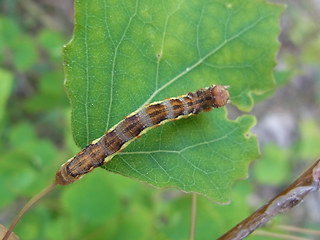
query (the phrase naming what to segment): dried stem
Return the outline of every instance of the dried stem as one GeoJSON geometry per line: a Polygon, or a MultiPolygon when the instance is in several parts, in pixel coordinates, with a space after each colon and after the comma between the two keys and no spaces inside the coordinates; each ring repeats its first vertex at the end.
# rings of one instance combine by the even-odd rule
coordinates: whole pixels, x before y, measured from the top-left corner
{"type": "Polygon", "coordinates": [[[303,198],[311,192],[319,190],[320,172],[320,158],[304,173],[294,182],[282,192],[279,194],[268,203],[259,209],[247,218],[219,238],[219,240],[240,240],[246,237],[258,228],[263,225],[270,220],[275,216],[288,210],[292,208],[301,202],[303,198]]]}
{"type": "Polygon", "coordinates": [[[316,230],[314,230],[302,228],[292,226],[284,225],[279,225],[275,226],[275,228],[282,230],[293,232],[307,234],[311,235],[320,236],[320,231],[316,230]]]}
{"type": "Polygon", "coordinates": [[[192,193],[192,199],[191,214],[190,229],[190,233],[189,240],[194,240],[195,238],[195,233],[196,221],[197,205],[197,195],[196,193],[192,193]]]}
{"type": "Polygon", "coordinates": [[[306,238],[294,236],[286,234],[282,234],[278,233],[270,232],[259,230],[255,232],[254,235],[256,235],[275,238],[283,240],[311,240],[308,238],[306,238]]]}
{"type": "Polygon", "coordinates": [[[32,198],[26,204],[16,217],[15,219],[9,228],[2,240],[7,240],[10,236],[12,232],[16,225],[24,214],[38,201],[51,191],[57,184],[55,182],[44,189],[32,198]]]}

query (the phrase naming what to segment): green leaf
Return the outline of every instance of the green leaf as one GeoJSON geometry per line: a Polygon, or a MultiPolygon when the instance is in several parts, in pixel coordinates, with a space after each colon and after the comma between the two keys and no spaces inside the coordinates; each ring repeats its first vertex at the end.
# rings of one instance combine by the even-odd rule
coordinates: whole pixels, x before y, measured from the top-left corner
{"type": "MultiPolygon", "coordinates": [[[[15,197],[14,193],[11,191],[6,191],[2,196],[0,199],[0,209],[2,209],[4,207],[9,206],[9,204],[13,202],[15,197]]],[[[6,176],[0,176],[0,189],[2,189],[2,191],[6,190],[7,186],[8,187],[6,183],[7,180],[6,176]]]]}
{"type": "MultiPolygon", "coordinates": [[[[204,198],[199,196],[197,198],[196,238],[194,239],[216,239],[232,227],[249,215],[250,211],[247,200],[250,190],[249,182],[240,182],[243,184],[236,184],[232,193],[232,203],[228,205],[216,205],[204,198]]],[[[158,229],[158,231],[164,233],[167,237],[167,239],[173,239],[177,240],[188,239],[189,233],[191,209],[191,196],[179,198],[172,201],[161,203],[164,205],[161,209],[160,216],[158,216],[162,221],[156,225],[158,229]]]]}
{"type": "Polygon", "coordinates": [[[304,120],[299,124],[301,140],[298,143],[298,154],[302,159],[306,160],[315,159],[319,157],[320,132],[320,130],[316,121],[308,119],[309,120],[304,120]]]}
{"type": "MultiPolygon", "coordinates": [[[[278,19],[283,7],[259,0],[255,1],[189,1],[185,2],[169,1],[116,1],[94,0],[92,1],[77,1],[75,6],[76,22],[73,40],[64,48],[66,86],[72,105],[72,124],[74,139],[79,146],[84,147],[92,140],[100,136],[124,117],[146,103],[180,95],[190,91],[216,84],[230,85],[230,92],[232,103],[242,110],[249,111],[253,105],[252,93],[261,94],[275,86],[272,75],[276,52],[279,46],[277,36],[279,32],[278,19]]],[[[245,116],[233,121],[227,120],[225,110],[221,109],[165,125],[151,131],[129,146],[122,155],[116,156],[105,168],[161,187],[177,187],[185,191],[195,191],[206,195],[219,202],[228,202],[228,192],[235,179],[246,177],[247,165],[259,155],[255,136],[249,135],[249,130],[254,124],[254,118],[245,116]]]]}
{"type": "Polygon", "coordinates": [[[275,145],[270,144],[265,146],[262,152],[263,153],[263,157],[257,161],[254,167],[253,172],[256,180],[263,184],[278,186],[280,184],[284,183],[285,180],[287,180],[290,173],[290,167],[289,163],[290,157],[290,152],[287,150],[275,145]]]}
{"type": "Polygon", "coordinates": [[[20,195],[31,196],[37,192],[52,181],[52,167],[56,165],[56,161],[58,152],[53,143],[45,139],[41,139],[37,138],[34,127],[26,122],[16,124],[11,128],[8,135],[8,141],[6,141],[6,152],[2,153],[0,159],[0,174],[3,179],[7,192],[15,192],[20,195]]]}
{"type": "MultiPolygon", "coordinates": [[[[135,203],[135,204],[130,205],[130,207],[125,214],[123,214],[119,220],[116,225],[117,227],[112,235],[108,239],[119,240],[143,239],[151,239],[147,236],[152,228],[152,217],[149,209],[146,209],[140,204],[135,203]],[[137,216],[138,220],[133,220],[132,216],[137,216]]],[[[108,234],[108,230],[104,235],[108,234]]]]}
{"type": "Polygon", "coordinates": [[[30,112],[36,112],[48,110],[54,108],[60,107],[68,105],[68,101],[64,91],[62,83],[63,81],[63,73],[56,70],[53,72],[47,72],[41,76],[38,88],[38,93],[27,99],[24,103],[24,107],[30,112]]]}
{"type": "Polygon", "coordinates": [[[12,146],[17,147],[24,147],[26,144],[27,143],[34,141],[36,139],[35,132],[34,128],[32,127],[30,123],[26,122],[21,122],[23,123],[16,124],[11,130],[9,136],[9,142],[12,146]]]}
{"type": "Polygon", "coordinates": [[[16,42],[12,48],[13,54],[13,62],[16,68],[20,71],[25,71],[31,68],[35,63],[37,59],[37,51],[36,46],[34,41],[31,37],[27,36],[21,36],[17,42],[16,40],[16,42]]]}
{"type": "Polygon", "coordinates": [[[72,186],[63,189],[62,201],[63,211],[64,215],[60,217],[65,221],[64,226],[65,239],[80,239],[84,236],[89,236],[94,239],[151,239],[144,236],[152,230],[153,210],[147,201],[152,201],[151,191],[145,191],[149,188],[134,181],[115,174],[107,174],[103,169],[98,169],[81,181],[72,186]],[[100,209],[103,205],[103,210],[100,209]]]}
{"type": "Polygon", "coordinates": [[[45,239],[43,236],[44,228],[46,224],[50,223],[50,218],[53,217],[49,214],[47,206],[41,206],[41,203],[40,206],[38,206],[24,216],[24,224],[18,224],[16,228],[15,227],[15,232],[20,236],[22,236],[26,239],[45,239]]]}
{"type": "Polygon", "coordinates": [[[19,38],[20,32],[20,30],[16,22],[6,17],[0,16],[0,63],[1,63],[6,60],[7,60],[8,56],[5,52],[7,48],[12,46],[19,38]]]}
{"type": "Polygon", "coordinates": [[[267,91],[262,94],[253,94],[253,98],[255,103],[262,101],[270,97],[275,93],[278,88],[284,85],[291,79],[294,74],[294,72],[292,71],[275,71],[274,73],[275,85],[273,88],[267,91]]]}
{"type": "Polygon", "coordinates": [[[5,109],[7,102],[8,99],[10,95],[13,81],[13,75],[9,72],[5,70],[1,69],[0,70],[1,87],[0,90],[0,131],[3,119],[5,115],[5,109]]]}
{"type": "Polygon", "coordinates": [[[4,185],[5,192],[17,193],[21,194],[23,192],[28,188],[29,188],[32,183],[38,179],[36,179],[37,175],[35,170],[30,165],[30,160],[31,162],[30,156],[22,152],[18,151],[10,151],[10,152],[1,156],[0,161],[0,174],[1,176],[0,181],[3,181],[4,185]]]}
{"type": "Polygon", "coordinates": [[[63,46],[64,42],[63,36],[59,33],[51,30],[46,30],[48,29],[44,30],[38,35],[39,43],[47,50],[53,60],[61,60],[62,53],[61,52],[61,46],[63,46]]]}
{"type": "Polygon", "coordinates": [[[17,23],[9,18],[1,17],[0,15],[0,62],[5,61],[13,61],[14,66],[20,71],[24,71],[28,69],[34,65],[37,59],[37,51],[36,46],[34,40],[30,36],[22,34],[17,23]]]}
{"type": "Polygon", "coordinates": [[[63,205],[67,212],[72,213],[72,216],[78,218],[82,221],[84,220],[93,223],[97,223],[101,222],[106,221],[113,218],[118,215],[120,204],[119,198],[114,189],[114,185],[105,178],[104,179],[104,174],[96,170],[95,174],[92,174],[85,179],[80,183],[72,187],[65,190],[63,196],[63,205]],[[101,211],[102,206],[104,206],[105,211],[101,211]]]}

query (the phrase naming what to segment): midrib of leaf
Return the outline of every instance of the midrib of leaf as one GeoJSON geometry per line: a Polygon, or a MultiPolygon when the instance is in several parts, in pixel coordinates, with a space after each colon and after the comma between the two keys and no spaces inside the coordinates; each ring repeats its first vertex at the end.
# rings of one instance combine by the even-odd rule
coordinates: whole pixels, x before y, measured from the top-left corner
{"type": "MultiPolygon", "coordinates": [[[[87,39],[88,33],[88,25],[85,25],[85,37],[84,39],[86,52],[85,56],[86,66],[86,72],[85,70],[86,76],[86,88],[85,95],[86,93],[85,102],[85,108],[86,126],[86,130],[87,134],[86,139],[86,144],[88,145],[90,141],[89,136],[90,131],[89,130],[89,119],[88,106],[89,88],[89,71],[88,48],[88,37],[87,39]]],[[[86,9],[85,16],[87,22],[88,20],[88,14],[87,10],[88,8],[88,4],[86,1],[86,9]]]]}
{"type": "Polygon", "coordinates": [[[266,17],[261,17],[257,19],[254,23],[244,28],[240,32],[229,38],[224,40],[223,42],[211,51],[201,58],[194,64],[189,67],[188,67],[182,72],[170,80],[165,84],[161,87],[155,90],[149,98],[141,105],[139,109],[140,109],[147,104],[148,104],[154,99],[156,95],[167,87],[169,86],[177,80],[179,79],[187,73],[194,69],[202,63],[208,58],[215,54],[216,53],[230,42],[234,40],[253,28],[260,22],[264,19],[268,17],[269,16],[264,16],[266,17]]]}
{"type": "Polygon", "coordinates": [[[129,19],[128,23],[116,47],[115,46],[114,55],[112,66],[111,76],[110,85],[110,99],[109,103],[108,112],[105,130],[107,131],[109,128],[109,124],[113,99],[113,89],[115,70],[117,56],[119,47],[121,44],[127,32],[134,17],[136,16],[138,7],[139,0],[136,1],[135,11],[131,16],[129,19]]]}
{"type": "MultiPolygon", "coordinates": [[[[181,1],[176,10],[166,16],[166,17],[163,29],[161,45],[160,49],[161,49],[159,54],[162,56],[164,47],[165,37],[166,35],[168,22],[171,16],[175,13],[180,9],[180,7],[181,1]]],[[[157,60],[156,72],[155,83],[155,88],[157,91],[158,87],[159,71],[160,65],[160,61],[161,57],[160,56],[157,60]]]]}
{"type": "Polygon", "coordinates": [[[199,59],[201,56],[200,50],[199,39],[199,27],[200,27],[203,15],[204,14],[205,4],[202,5],[202,6],[200,15],[198,23],[197,22],[196,34],[197,38],[196,36],[196,44],[198,52],[199,59]]]}

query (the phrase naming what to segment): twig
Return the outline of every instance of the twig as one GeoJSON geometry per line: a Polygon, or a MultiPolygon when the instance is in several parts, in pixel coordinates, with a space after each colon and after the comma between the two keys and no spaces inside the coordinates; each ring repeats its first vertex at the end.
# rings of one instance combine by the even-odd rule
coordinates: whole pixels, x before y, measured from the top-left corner
{"type": "Polygon", "coordinates": [[[283,240],[285,239],[288,240],[309,240],[311,239],[307,238],[298,237],[286,234],[282,234],[278,233],[270,232],[259,230],[255,232],[254,235],[257,235],[271,237],[283,240]]]}
{"type": "Polygon", "coordinates": [[[246,237],[258,228],[260,227],[270,220],[275,216],[288,210],[292,208],[301,202],[305,196],[312,192],[319,190],[320,172],[320,158],[304,173],[294,182],[282,192],[274,198],[268,203],[259,209],[247,218],[226,233],[218,239],[221,240],[240,240],[246,237]]]}
{"type": "Polygon", "coordinates": [[[192,199],[191,214],[190,229],[190,233],[189,240],[194,240],[195,238],[195,232],[196,220],[197,204],[197,195],[196,193],[192,193],[192,199]]]}
{"type": "Polygon", "coordinates": [[[320,231],[308,229],[291,226],[285,225],[278,225],[274,227],[281,230],[284,230],[292,232],[302,233],[311,235],[320,236],[320,231]]]}
{"type": "Polygon", "coordinates": [[[50,192],[56,185],[56,183],[54,183],[44,189],[32,198],[29,201],[23,208],[16,217],[15,219],[9,228],[2,240],[7,240],[10,236],[14,228],[19,221],[22,216],[38,201],[44,196],[50,192]]]}

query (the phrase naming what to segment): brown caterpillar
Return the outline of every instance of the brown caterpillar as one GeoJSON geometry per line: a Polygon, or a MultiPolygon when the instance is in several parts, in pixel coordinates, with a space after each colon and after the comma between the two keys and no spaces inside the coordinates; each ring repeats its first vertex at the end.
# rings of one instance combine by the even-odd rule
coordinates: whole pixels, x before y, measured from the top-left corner
{"type": "Polygon", "coordinates": [[[151,128],[159,125],[171,120],[175,120],[180,118],[189,116],[193,114],[197,114],[202,111],[210,111],[212,107],[217,108],[226,105],[229,99],[229,94],[225,87],[220,85],[213,86],[193,92],[180,97],[167,99],[161,102],[154,102],[132,113],[126,117],[120,122],[108,131],[100,138],[96,139],[75,156],[62,165],[56,174],[56,178],[55,182],[44,189],[30,200],[19,213],[4,236],[2,240],[7,240],[10,236],[14,228],[22,216],[40,199],[51,191],[57,184],[62,185],[66,185],[74,182],[93,169],[106,163],[111,160],[114,155],[126,147],[132,141],[143,134],[151,128]]]}
{"type": "Polygon", "coordinates": [[[226,105],[229,99],[229,94],[225,87],[220,85],[213,85],[213,86],[199,90],[195,92],[191,92],[179,97],[167,99],[161,102],[155,102],[145,106],[142,109],[132,113],[126,117],[120,122],[108,131],[101,137],[95,140],[76,155],[63,164],[56,174],[56,184],[65,185],[72,183],[80,178],[85,174],[91,171],[95,168],[104,164],[111,160],[114,155],[126,147],[130,142],[143,134],[153,126],[157,126],[171,120],[179,119],[185,117],[204,111],[210,111],[212,107],[217,108],[226,105]]]}

